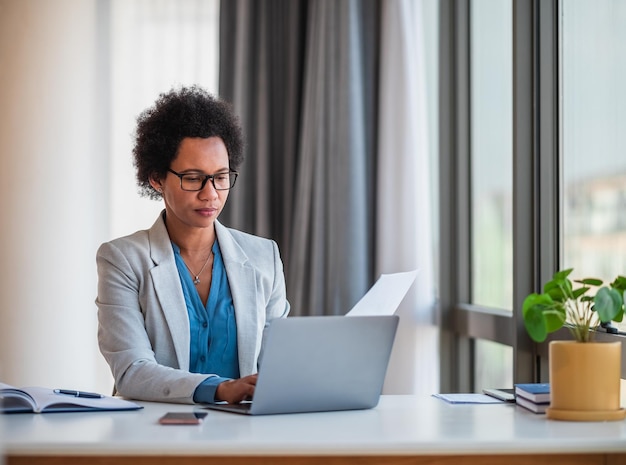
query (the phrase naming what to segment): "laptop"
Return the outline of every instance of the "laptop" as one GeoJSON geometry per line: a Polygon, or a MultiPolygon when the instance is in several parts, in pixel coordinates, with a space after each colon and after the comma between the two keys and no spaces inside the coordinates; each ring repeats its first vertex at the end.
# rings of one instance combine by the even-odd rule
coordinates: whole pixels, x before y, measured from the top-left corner
{"type": "Polygon", "coordinates": [[[253,400],[239,404],[211,404],[205,408],[250,415],[260,415],[364,409],[374,408],[379,401],[399,320],[397,315],[367,316],[325,316],[291,317],[274,320],[267,329],[264,352],[259,367],[259,372],[253,400]]]}

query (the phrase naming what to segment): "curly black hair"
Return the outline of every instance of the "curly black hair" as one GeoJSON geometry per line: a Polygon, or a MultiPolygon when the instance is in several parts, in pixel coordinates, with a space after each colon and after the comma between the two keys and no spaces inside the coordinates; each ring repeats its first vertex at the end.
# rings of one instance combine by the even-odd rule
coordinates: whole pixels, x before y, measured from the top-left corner
{"type": "Polygon", "coordinates": [[[172,161],[176,158],[181,141],[188,137],[219,137],[223,140],[228,153],[230,169],[236,171],[243,161],[243,137],[239,121],[228,103],[215,97],[197,85],[182,87],[160,94],[154,105],[141,113],[138,117],[133,153],[136,178],[140,195],[153,199],[159,199],[161,194],[154,190],[149,182],[150,178],[161,179],[165,177],[172,161]]]}

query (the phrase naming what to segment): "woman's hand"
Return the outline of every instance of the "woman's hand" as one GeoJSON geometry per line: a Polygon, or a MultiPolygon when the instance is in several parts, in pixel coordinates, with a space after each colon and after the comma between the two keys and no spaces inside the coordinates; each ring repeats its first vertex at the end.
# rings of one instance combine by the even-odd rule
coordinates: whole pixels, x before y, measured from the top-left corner
{"type": "Polygon", "coordinates": [[[215,401],[225,401],[231,404],[239,403],[244,400],[251,400],[254,393],[258,375],[254,374],[238,379],[226,381],[218,385],[215,396],[215,401]]]}

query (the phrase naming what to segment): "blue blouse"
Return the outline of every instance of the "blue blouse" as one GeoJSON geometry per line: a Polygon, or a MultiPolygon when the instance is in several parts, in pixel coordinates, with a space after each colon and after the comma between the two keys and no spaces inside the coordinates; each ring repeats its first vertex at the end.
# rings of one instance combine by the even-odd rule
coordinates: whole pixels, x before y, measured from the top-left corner
{"type": "Polygon", "coordinates": [[[235,379],[240,377],[238,360],[237,341],[237,332],[234,306],[225,268],[218,243],[216,240],[212,249],[214,256],[211,285],[206,307],[202,302],[193,282],[192,278],[180,254],[180,248],[172,242],[178,272],[180,277],[190,323],[190,371],[196,373],[213,373],[219,375],[208,378],[196,388],[194,395],[194,402],[210,403],[215,401],[215,394],[218,384],[229,379],[235,379]]]}

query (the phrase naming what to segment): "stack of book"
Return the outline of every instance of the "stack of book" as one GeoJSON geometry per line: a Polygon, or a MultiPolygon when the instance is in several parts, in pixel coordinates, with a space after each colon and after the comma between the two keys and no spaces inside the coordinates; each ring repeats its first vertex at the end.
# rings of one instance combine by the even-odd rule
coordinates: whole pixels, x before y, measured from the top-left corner
{"type": "Polygon", "coordinates": [[[515,394],[516,404],[517,404],[535,413],[545,413],[547,408],[550,406],[550,387],[549,383],[530,383],[526,384],[515,384],[515,394]]]}

